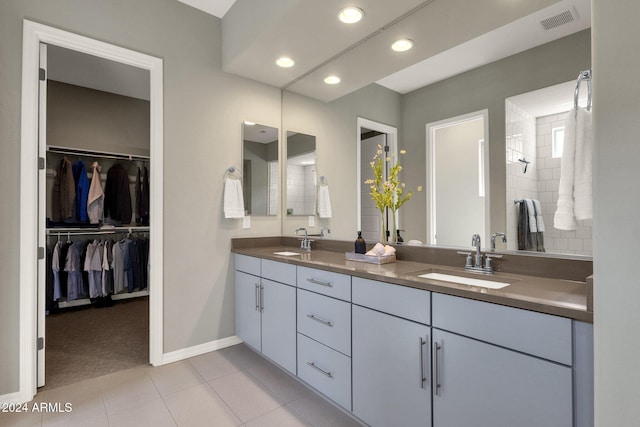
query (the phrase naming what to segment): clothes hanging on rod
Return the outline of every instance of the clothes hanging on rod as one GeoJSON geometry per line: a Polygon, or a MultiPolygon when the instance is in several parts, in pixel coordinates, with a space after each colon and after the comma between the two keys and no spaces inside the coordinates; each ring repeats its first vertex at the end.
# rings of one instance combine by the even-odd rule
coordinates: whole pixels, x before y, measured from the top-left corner
{"type": "Polygon", "coordinates": [[[121,163],[116,163],[111,167],[107,173],[107,178],[105,188],[104,212],[105,222],[116,224],[127,224],[131,223],[132,211],[130,190],[129,189],[129,177],[127,172],[121,163]]]}
{"type": "Polygon", "coordinates": [[[149,175],[148,170],[145,165],[142,170],[139,166],[137,172],[135,191],[136,195],[136,223],[139,225],[149,225],[149,219],[150,198],[149,183],[149,175]]]}
{"type": "Polygon", "coordinates": [[[101,168],[98,162],[93,162],[92,167],[92,175],[87,202],[87,212],[90,224],[99,224],[103,222],[104,214],[104,192],[100,180],[100,174],[101,168]]]}
{"type": "Polygon", "coordinates": [[[56,175],[54,179],[52,190],[52,196],[51,219],[55,222],[68,222],[72,221],[74,215],[75,187],[75,181],[73,177],[72,164],[65,156],[60,162],[56,170],[56,175]]]}

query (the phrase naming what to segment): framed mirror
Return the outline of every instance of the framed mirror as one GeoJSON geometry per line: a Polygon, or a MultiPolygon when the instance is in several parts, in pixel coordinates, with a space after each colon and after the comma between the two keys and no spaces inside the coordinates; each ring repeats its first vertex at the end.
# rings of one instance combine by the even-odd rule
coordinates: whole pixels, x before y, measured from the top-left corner
{"type": "Polygon", "coordinates": [[[287,131],[287,142],[286,179],[286,216],[300,215],[309,216],[315,214],[316,196],[316,185],[317,181],[316,170],[316,158],[315,154],[316,146],[316,136],[292,131],[287,131]]]}
{"type": "Polygon", "coordinates": [[[279,196],[279,171],[278,128],[247,121],[242,124],[242,169],[244,202],[246,215],[261,216],[274,216],[278,214],[279,196]]]}

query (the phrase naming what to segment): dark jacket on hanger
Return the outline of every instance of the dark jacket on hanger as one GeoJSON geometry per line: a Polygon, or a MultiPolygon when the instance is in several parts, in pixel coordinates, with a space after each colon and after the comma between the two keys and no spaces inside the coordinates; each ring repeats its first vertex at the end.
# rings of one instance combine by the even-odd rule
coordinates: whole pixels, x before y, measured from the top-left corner
{"type": "Polygon", "coordinates": [[[138,225],[149,225],[149,203],[150,199],[149,188],[149,178],[148,169],[144,166],[144,174],[139,167],[138,170],[136,185],[136,221],[138,225]]]}
{"type": "Polygon", "coordinates": [[[52,221],[57,222],[68,221],[73,219],[75,208],[74,202],[76,189],[73,175],[71,162],[65,157],[60,162],[57,169],[52,189],[52,221]]]}
{"type": "Polygon", "coordinates": [[[86,166],[82,160],[78,160],[73,164],[72,168],[76,191],[75,192],[76,196],[75,201],[75,219],[80,222],[88,222],[87,203],[90,184],[87,175],[86,166]]]}
{"type": "Polygon", "coordinates": [[[132,215],[131,197],[129,187],[129,178],[126,170],[121,164],[117,163],[111,167],[107,173],[107,178],[105,188],[104,215],[106,221],[107,217],[124,224],[130,224],[132,215]]]}

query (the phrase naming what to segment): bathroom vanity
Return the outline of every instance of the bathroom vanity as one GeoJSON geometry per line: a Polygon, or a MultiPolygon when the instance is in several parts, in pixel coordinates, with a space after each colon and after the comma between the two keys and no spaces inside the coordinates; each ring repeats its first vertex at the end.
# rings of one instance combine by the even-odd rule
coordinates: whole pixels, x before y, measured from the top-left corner
{"type": "Polygon", "coordinates": [[[375,265],[345,260],[344,252],[329,250],[302,251],[291,246],[262,246],[234,244],[236,284],[236,333],[251,347],[368,425],[493,426],[587,426],[593,424],[593,347],[592,314],[587,308],[589,288],[584,281],[550,278],[502,272],[483,276],[467,273],[460,267],[399,259],[393,264],[375,265]],[[499,289],[432,279],[428,273],[445,274],[450,277],[477,278],[507,285],[499,289]]]}

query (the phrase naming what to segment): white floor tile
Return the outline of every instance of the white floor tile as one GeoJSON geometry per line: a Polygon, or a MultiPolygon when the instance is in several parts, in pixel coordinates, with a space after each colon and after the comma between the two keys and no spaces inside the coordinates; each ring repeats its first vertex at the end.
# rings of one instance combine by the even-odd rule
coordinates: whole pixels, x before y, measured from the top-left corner
{"type": "Polygon", "coordinates": [[[266,364],[261,363],[247,369],[248,372],[255,377],[271,391],[276,396],[285,404],[294,400],[313,395],[314,393],[295,379],[276,366],[270,363],[266,364]]]}
{"type": "Polygon", "coordinates": [[[316,395],[303,398],[292,402],[287,406],[291,409],[304,420],[315,427],[353,427],[362,426],[356,420],[345,414],[322,398],[316,395]]]}
{"type": "Polygon", "coordinates": [[[174,419],[179,427],[187,427],[214,426],[218,427],[235,426],[242,424],[238,418],[229,408],[209,385],[205,384],[201,384],[167,395],[164,399],[166,404],[174,419]]]}
{"type": "Polygon", "coordinates": [[[281,407],[245,424],[246,427],[299,427],[310,426],[310,424],[305,423],[303,419],[294,412],[285,407],[281,407]]]}
{"type": "Polygon", "coordinates": [[[158,367],[150,371],[150,375],[156,387],[161,395],[165,396],[171,393],[200,384],[205,382],[204,378],[199,374],[189,362],[185,360],[158,367]]]}
{"type": "Polygon", "coordinates": [[[116,414],[120,412],[126,412],[150,401],[160,398],[160,395],[148,373],[153,369],[135,369],[122,371],[102,377],[99,379],[107,413],[112,414],[116,414]]]}
{"type": "Polygon", "coordinates": [[[227,404],[236,415],[244,422],[249,421],[266,414],[271,411],[281,406],[284,404],[254,377],[244,371],[240,371],[209,382],[213,388],[227,404]]]}
{"type": "Polygon", "coordinates": [[[226,354],[220,351],[213,351],[199,356],[194,357],[188,360],[191,364],[207,382],[208,381],[236,372],[240,369],[237,365],[231,358],[233,353],[226,354]]]}
{"type": "Polygon", "coordinates": [[[109,423],[110,427],[174,427],[177,425],[161,397],[157,398],[128,409],[124,411],[120,411],[114,414],[108,414],[109,423]]]}

